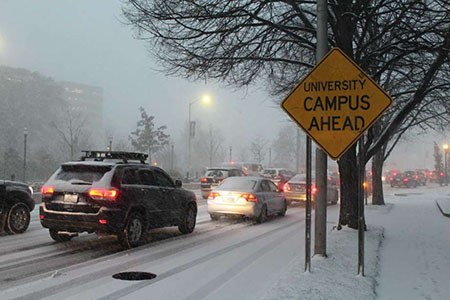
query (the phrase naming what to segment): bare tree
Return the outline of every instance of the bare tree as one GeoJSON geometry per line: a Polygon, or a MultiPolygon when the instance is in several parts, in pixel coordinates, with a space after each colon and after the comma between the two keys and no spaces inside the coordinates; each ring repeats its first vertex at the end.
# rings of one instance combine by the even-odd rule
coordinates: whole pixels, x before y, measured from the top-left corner
{"type": "MultiPolygon", "coordinates": [[[[179,75],[193,79],[218,79],[238,87],[249,85],[258,78],[266,78],[271,92],[281,98],[298,82],[315,63],[316,35],[316,2],[279,0],[268,1],[248,0],[225,1],[215,0],[194,1],[190,0],[129,0],[123,11],[128,21],[136,30],[136,37],[148,41],[151,46],[150,51],[157,57],[168,74],[179,75]]],[[[328,2],[329,24],[329,45],[339,47],[393,95],[397,102],[389,118],[378,129],[369,131],[362,153],[357,153],[354,145],[338,161],[341,178],[341,193],[340,224],[357,229],[357,193],[358,181],[355,171],[358,167],[358,155],[365,155],[366,162],[385,146],[405,126],[416,124],[415,118],[426,119],[427,112],[438,110],[448,112],[442,108],[442,102],[434,102],[434,95],[448,92],[450,61],[450,4],[448,0],[413,1],[405,0],[393,1],[387,0],[365,1],[332,0],[328,2]]]]}
{"type": "Polygon", "coordinates": [[[137,127],[135,131],[131,132],[129,139],[132,145],[136,150],[149,153],[149,162],[152,162],[152,154],[157,152],[163,147],[168,144],[169,140],[169,135],[165,133],[167,126],[155,127],[154,120],[154,116],[148,115],[143,107],[140,107],[139,110],[141,115],[141,119],[137,121],[137,127]]]}
{"type": "Polygon", "coordinates": [[[254,138],[253,138],[250,144],[250,152],[252,153],[253,157],[253,158],[256,162],[261,163],[264,161],[266,153],[266,147],[269,141],[259,136],[254,138]]]}
{"type": "Polygon", "coordinates": [[[91,145],[89,141],[90,136],[87,128],[86,127],[86,116],[83,116],[78,112],[66,106],[67,107],[61,108],[60,119],[56,122],[51,122],[51,126],[56,130],[62,141],[64,146],[68,148],[70,156],[70,160],[73,160],[75,154],[80,152],[84,147],[87,148],[91,145]]]}

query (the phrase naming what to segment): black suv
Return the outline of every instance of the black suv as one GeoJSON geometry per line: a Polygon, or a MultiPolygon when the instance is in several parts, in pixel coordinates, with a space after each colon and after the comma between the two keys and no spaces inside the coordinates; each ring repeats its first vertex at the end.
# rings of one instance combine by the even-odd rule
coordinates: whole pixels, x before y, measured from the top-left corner
{"type": "Polygon", "coordinates": [[[34,209],[35,203],[32,197],[33,195],[33,191],[31,187],[24,183],[15,181],[0,180],[0,232],[3,230],[10,234],[14,234],[23,233],[28,228],[30,221],[30,212],[34,209]]]}
{"type": "Polygon", "coordinates": [[[391,187],[396,187],[394,186],[401,187],[412,187],[417,188],[415,187],[419,186],[419,182],[416,177],[416,173],[412,171],[407,171],[403,173],[399,173],[395,176],[390,178],[390,181],[391,187]]]}
{"type": "Polygon", "coordinates": [[[179,231],[185,234],[192,232],[195,228],[197,211],[197,200],[194,193],[181,188],[181,180],[174,181],[165,171],[158,167],[151,166],[145,163],[148,154],[114,151],[85,151],[81,161],[64,163],[50,178],[41,189],[43,203],[40,208],[41,225],[49,229],[50,235],[54,240],[60,242],[69,240],[80,232],[112,233],[117,234],[120,242],[128,248],[137,246],[141,243],[143,234],[148,229],[169,226],[178,226],[179,231]]]}
{"type": "Polygon", "coordinates": [[[225,178],[239,176],[246,176],[244,172],[240,168],[226,167],[219,167],[215,168],[209,168],[201,179],[201,186],[202,198],[207,199],[209,195],[213,188],[219,185],[225,178]]]}

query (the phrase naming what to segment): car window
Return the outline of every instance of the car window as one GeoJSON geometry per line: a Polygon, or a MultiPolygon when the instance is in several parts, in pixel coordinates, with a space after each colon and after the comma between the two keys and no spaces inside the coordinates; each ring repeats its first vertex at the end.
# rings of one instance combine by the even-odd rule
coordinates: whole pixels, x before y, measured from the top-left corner
{"type": "Polygon", "coordinates": [[[208,170],[205,175],[205,177],[210,177],[217,176],[215,177],[223,178],[228,176],[228,171],[222,170],[208,170]]]}
{"type": "Polygon", "coordinates": [[[241,177],[229,177],[226,179],[219,185],[220,189],[225,190],[253,190],[255,187],[257,181],[256,180],[243,177],[239,176],[241,177]]]}
{"type": "Polygon", "coordinates": [[[269,182],[265,180],[261,181],[261,190],[264,192],[269,192],[270,190],[269,182]]]}
{"type": "Polygon", "coordinates": [[[172,180],[166,175],[159,171],[156,171],[156,169],[153,173],[156,180],[159,186],[168,187],[174,187],[174,184],[172,180]]]}
{"type": "Polygon", "coordinates": [[[139,178],[137,174],[137,170],[136,169],[128,168],[126,169],[124,169],[122,177],[122,184],[126,184],[135,185],[140,184],[140,182],[139,178]]]}
{"type": "Polygon", "coordinates": [[[157,186],[158,184],[151,170],[142,169],[138,171],[138,175],[140,180],[143,185],[150,185],[157,186]]]}
{"type": "Polygon", "coordinates": [[[98,181],[103,177],[105,173],[111,170],[111,167],[107,166],[80,165],[63,165],[58,172],[55,177],[56,180],[68,181],[73,182],[77,181],[91,183],[98,181]]]}
{"type": "Polygon", "coordinates": [[[272,182],[269,181],[268,183],[269,185],[270,191],[275,192],[279,191],[278,190],[277,186],[272,182]]]}

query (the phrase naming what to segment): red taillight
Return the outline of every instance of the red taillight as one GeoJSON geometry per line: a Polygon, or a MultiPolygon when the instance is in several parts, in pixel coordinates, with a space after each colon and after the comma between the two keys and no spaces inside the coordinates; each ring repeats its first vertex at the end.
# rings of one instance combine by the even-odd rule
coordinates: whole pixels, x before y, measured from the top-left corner
{"type": "Polygon", "coordinates": [[[392,181],[395,179],[392,177],[390,177],[389,180],[392,181]]]}
{"type": "Polygon", "coordinates": [[[246,201],[251,202],[258,202],[257,198],[252,194],[250,193],[246,194],[241,194],[241,198],[244,198],[246,201]]]}
{"type": "Polygon", "coordinates": [[[103,224],[107,224],[107,220],[103,219],[99,219],[98,221],[99,223],[105,225],[103,224]]]}
{"type": "Polygon", "coordinates": [[[286,183],[283,187],[284,192],[290,191],[291,190],[291,186],[290,188],[289,184],[286,183]]]}
{"type": "Polygon", "coordinates": [[[54,187],[52,186],[43,186],[41,189],[41,195],[45,197],[48,196],[46,197],[53,195],[54,191],[54,187]]]}
{"type": "Polygon", "coordinates": [[[410,180],[408,178],[404,178],[403,180],[404,182],[408,182],[410,180]]]}
{"type": "Polygon", "coordinates": [[[317,190],[318,189],[314,186],[312,186],[311,191],[312,189],[312,194],[316,194],[317,190]]]}
{"type": "Polygon", "coordinates": [[[43,220],[44,219],[44,215],[40,215],[40,220],[43,220]]]}
{"type": "Polygon", "coordinates": [[[207,182],[207,178],[203,177],[202,179],[201,177],[201,182],[207,182]]]}
{"type": "Polygon", "coordinates": [[[119,195],[119,191],[116,189],[110,189],[108,190],[100,188],[91,188],[88,192],[88,194],[92,199],[97,200],[109,200],[113,201],[116,200],[119,195]]]}
{"type": "Polygon", "coordinates": [[[393,172],[393,175],[396,176],[397,174],[397,172],[393,172]]]}
{"type": "Polygon", "coordinates": [[[221,195],[217,192],[211,192],[208,197],[209,198],[215,199],[217,197],[221,195]]]}
{"type": "Polygon", "coordinates": [[[415,179],[418,179],[418,176],[416,174],[415,179]]]}
{"type": "Polygon", "coordinates": [[[442,172],[441,171],[440,176],[444,176],[444,173],[442,172]]]}

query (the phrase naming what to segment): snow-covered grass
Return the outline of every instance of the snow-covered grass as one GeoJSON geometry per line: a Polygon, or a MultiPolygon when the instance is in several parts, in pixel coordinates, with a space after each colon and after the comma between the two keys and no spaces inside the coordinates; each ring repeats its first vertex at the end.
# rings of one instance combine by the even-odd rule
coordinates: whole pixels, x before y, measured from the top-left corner
{"type": "MultiPolygon", "coordinates": [[[[365,233],[365,277],[357,275],[358,257],[358,231],[347,228],[338,231],[334,227],[328,232],[327,241],[327,258],[316,256],[312,258],[310,273],[304,271],[304,257],[296,257],[280,277],[279,281],[267,292],[265,299],[325,299],[329,300],[336,299],[352,299],[369,300],[376,299],[375,291],[379,260],[379,252],[384,233],[384,228],[380,226],[373,226],[369,224],[368,229],[365,233]]],[[[367,213],[386,213],[390,210],[390,206],[378,207],[370,206],[367,213]]]]}

